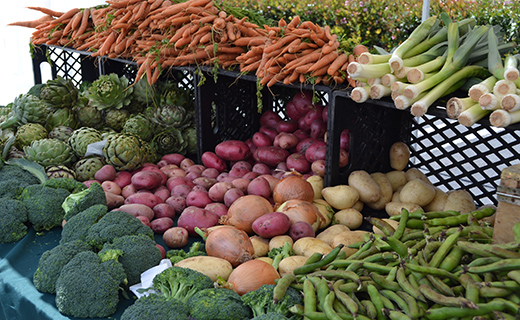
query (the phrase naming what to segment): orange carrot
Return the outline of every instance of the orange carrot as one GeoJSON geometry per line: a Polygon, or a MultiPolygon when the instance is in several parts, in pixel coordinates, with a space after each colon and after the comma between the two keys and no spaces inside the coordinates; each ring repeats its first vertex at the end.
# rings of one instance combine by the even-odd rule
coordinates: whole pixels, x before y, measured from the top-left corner
{"type": "Polygon", "coordinates": [[[216,30],[224,30],[226,27],[226,21],[222,18],[218,17],[214,20],[213,24],[213,28],[216,30]]]}
{"type": "Polygon", "coordinates": [[[201,44],[205,44],[211,41],[212,35],[212,33],[211,33],[207,32],[209,33],[204,34],[200,37],[199,42],[201,44]]]}
{"type": "Polygon", "coordinates": [[[83,11],[83,14],[80,25],[79,26],[73,34],[73,38],[75,38],[80,35],[84,33],[88,25],[90,13],[90,9],[89,8],[85,8],[83,11]]]}
{"type": "Polygon", "coordinates": [[[248,64],[245,65],[240,67],[240,71],[243,72],[250,72],[258,69],[259,65],[260,67],[261,60],[258,60],[258,61],[248,64]]]}
{"type": "Polygon", "coordinates": [[[150,9],[149,7],[150,12],[156,9],[162,5],[163,1],[164,0],[151,0],[153,1],[148,1],[150,4],[150,9]]]}
{"type": "Polygon", "coordinates": [[[78,8],[73,8],[63,14],[53,21],[53,25],[56,25],[63,22],[64,21],[71,18],[77,13],[81,10],[78,8]]]}
{"type": "Polygon", "coordinates": [[[226,32],[228,33],[228,37],[229,41],[235,41],[236,39],[235,28],[233,23],[231,22],[227,22],[226,25],[226,32]]]}
{"type": "Polygon", "coordinates": [[[48,22],[54,20],[54,18],[53,17],[49,15],[46,15],[36,20],[28,21],[20,21],[7,24],[10,26],[18,26],[31,28],[35,28],[46,22],[48,22]]]}
{"type": "Polygon", "coordinates": [[[361,44],[357,44],[353,49],[353,54],[355,57],[359,57],[360,54],[364,52],[368,52],[368,48],[365,46],[361,44]]]}
{"type": "Polygon", "coordinates": [[[133,21],[142,19],[145,15],[146,10],[148,7],[148,3],[143,1],[138,7],[139,8],[135,15],[134,14],[133,21]]]}
{"type": "Polygon", "coordinates": [[[302,56],[301,57],[291,61],[284,68],[284,69],[291,70],[291,69],[304,64],[312,62],[315,62],[320,58],[321,54],[321,48],[319,48],[314,50],[310,53],[302,56]]]}
{"type": "Polygon", "coordinates": [[[177,30],[174,35],[170,38],[169,43],[171,44],[175,43],[183,37],[185,31],[190,29],[190,24],[186,24],[177,30]]]}
{"type": "Polygon", "coordinates": [[[297,36],[295,35],[287,35],[283,37],[276,42],[271,45],[266,47],[264,50],[264,52],[269,53],[277,49],[279,49],[297,39],[297,36]]]}
{"type": "Polygon", "coordinates": [[[329,65],[325,65],[313,71],[312,74],[314,76],[323,76],[327,74],[328,66],[329,65]]]}
{"type": "Polygon", "coordinates": [[[285,72],[281,72],[276,74],[268,81],[267,86],[268,87],[270,87],[275,84],[279,82],[283,81],[283,80],[287,75],[287,73],[285,72]]]}
{"type": "Polygon", "coordinates": [[[344,64],[341,68],[342,71],[346,71],[349,63],[354,62],[356,59],[354,55],[353,54],[349,54],[348,61],[348,62],[344,64]]]}
{"type": "Polygon", "coordinates": [[[291,30],[291,34],[294,34],[302,38],[310,37],[310,31],[306,29],[299,28],[291,30]]]}
{"type": "Polygon", "coordinates": [[[238,29],[240,32],[242,36],[252,37],[260,35],[257,29],[252,28],[239,24],[235,24],[235,25],[238,29]]]}
{"type": "Polygon", "coordinates": [[[344,53],[342,53],[337,56],[337,58],[331,63],[330,64],[326,74],[328,74],[332,76],[347,62],[348,62],[348,54],[344,53]]]}
{"type": "Polygon", "coordinates": [[[199,49],[194,52],[181,55],[180,55],[175,59],[178,61],[185,61],[194,62],[211,57],[210,53],[208,52],[204,49],[199,49]]]}
{"type": "Polygon", "coordinates": [[[116,35],[118,35],[114,32],[111,32],[108,36],[103,43],[103,44],[97,53],[98,53],[99,56],[103,56],[107,54],[110,48],[115,41],[116,39],[116,35]]]}
{"type": "Polygon", "coordinates": [[[248,47],[250,46],[255,47],[266,42],[266,38],[262,36],[258,36],[256,37],[241,37],[237,39],[233,42],[235,46],[244,47],[248,47]]]}
{"type": "Polygon", "coordinates": [[[333,52],[337,49],[339,48],[339,41],[336,41],[332,43],[332,46],[330,43],[326,43],[322,48],[322,50],[324,54],[328,54],[333,52]]]}
{"type": "Polygon", "coordinates": [[[301,21],[301,19],[299,15],[296,15],[287,25],[287,29],[297,28],[301,21]]]}
{"type": "Polygon", "coordinates": [[[49,15],[53,17],[58,17],[64,14],[63,12],[60,12],[49,9],[48,8],[40,7],[29,6],[28,9],[39,11],[47,15],[49,15]]]}
{"type": "Polygon", "coordinates": [[[64,34],[67,34],[72,31],[76,30],[80,23],[83,16],[82,12],[78,11],[67,24],[63,30],[64,34]]]}
{"type": "Polygon", "coordinates": [[[306,73],[310,73],[309,68],[315,63],[311,62],[309,63],[303,64],[293,69],[298,73],[302,73],[304,74],[306,73]]]}

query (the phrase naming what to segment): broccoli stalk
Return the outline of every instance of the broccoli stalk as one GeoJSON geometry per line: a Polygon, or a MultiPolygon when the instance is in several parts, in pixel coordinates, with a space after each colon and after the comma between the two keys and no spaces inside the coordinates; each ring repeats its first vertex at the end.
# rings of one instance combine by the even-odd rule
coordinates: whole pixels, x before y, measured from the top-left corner
{"type": "Polygon", "coordinates": [[[273,259],[272,266],[278,271],[278,267],[281,260],[287,257],[292,256],[295,254],[291,243],[286,241],[282,247],[274,248],[270,251],[269,250],[268,257],[272,259],[273,259]]]}
{"type": "Polygon", "coordinates": [[[178,299],[184,302],[187,302],[189,298],[199,291],[204,289],[213,287],[213,282],[209,277],[202,273],[192,269],[173,266],[168,268],[154,277],[153,282],[153,287],[158,291],[168,298],[178,299]]]}
{"type": "Polygon", "coordinates": [[[205,251],[205,244],[199,241],[195,241],[190,247],[189,251],[187,252],[181,249],[179,249],[169,250],[166,254],[166,258],[168,258],[172,263],[174,265],[178,262],[187,258],[197,256],[206,256],[207,254],[205,251]]]}
{"type": "Polygon", "coordinates": [[[277,286],[273,284],[262,285],[262,286],[256,290],[250,291],[241,296],[243,303],[251,308],[255,317],[256,317],[273,312],[283,315],[290,319],[302,319],[301,315],[293,314],[290,309],[295,305],[303,305],[303,296],[299,291],[291,287],[287,288],[286,292],[278,302],[274,304],[273,298],[274,288],[277,286]]]}

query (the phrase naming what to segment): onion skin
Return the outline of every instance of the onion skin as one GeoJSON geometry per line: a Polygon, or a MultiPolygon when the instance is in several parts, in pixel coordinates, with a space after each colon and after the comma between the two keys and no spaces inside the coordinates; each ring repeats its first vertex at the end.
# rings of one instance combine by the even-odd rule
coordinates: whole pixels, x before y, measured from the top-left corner
{"type": "Polygon", "coordinates": [[[295,199],[291,199],[281,204],[276,210],[284,213],[288,216],[292,224],[293,224],[299,221],[304,221],[310,224],[316,232],[320,228],[321,220],[323,220],[321,213],[317,207],[311,202],[295,199]]]}
{"type": "Polygon", "coordinates": [[[289,175],[280,180],[275,187],[273,191],[273,199],[276,204],[281,204],[287,201],[293,199],[297,199],[312,202],[314,198],[314,191],[311,184],[307,181],[301,177],[297,175],[289,175]]]}
{"type": "Polygon", "coordinates": [[[252,259],[254,254],[254,247],[247,233],[239,229],[232,226],[219,226],[218,228],[214,228],[207,232],[207,237],[205,243],[205,248],[208,255],[224,259],[230,262],[233,267],[236,267],[252,259]]]}
{"type": "Polygon", "coordinates": [[[246,195],[237,199],[228,207],[228,213],[220,218],[219,223],[226,225],[230,225],[242,230],[251,235],[254,234],[252,227],[254,220],[263,215],[274,211],[270,201],[263,197],[256,195],[246,195]]]}
{"type": "Polygon", "coordinates": [[[261,260],[256,259],[254,260],[250,260],[241,264],[232,271],[227,281],[228,287],[240,295],[244,295],[248,292],[256,290],[266,284],[275,284],[275,280],[280,278],[280,276],[276,269],[270,264],[261,260]]]}

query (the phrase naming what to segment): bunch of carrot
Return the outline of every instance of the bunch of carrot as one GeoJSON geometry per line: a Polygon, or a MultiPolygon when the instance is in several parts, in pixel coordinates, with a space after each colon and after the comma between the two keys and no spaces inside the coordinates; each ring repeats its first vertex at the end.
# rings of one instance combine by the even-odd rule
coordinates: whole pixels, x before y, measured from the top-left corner
{"type": "Polygon", "coordinates": [[[347,80],[352,87],[356,84],[347,76],[346,67],[356,57],[341,51],[337,35],[331,34],[329,26],[321,27],[309,21],[301,21],[297,15],[287,24],[282,18],[276,26],[258,26],[245,18],[239,19],[221,9],[211,0],[191,0],[175,3],[170,0],[107,0],[106,5],[89,8],[74,8],[66,12],[57,12],[41,7],[29,7],[46,15],[36,21],[24,21],[10,24],[35,28],[31,41],[34,45],[42,44],[67,46],[82,51],[91,51],[93,56],[106,56],[110,58],[132,59],[138,64],[135,82],[145,75],[149,83],[155,83],[163,70],[171,66],[204,65],[228,68],[238,65],[241,72],[255,73],[262,85],[270,86],[278,82],[289,84],[297,81],[330,84],[341,84],[347,80]]]}

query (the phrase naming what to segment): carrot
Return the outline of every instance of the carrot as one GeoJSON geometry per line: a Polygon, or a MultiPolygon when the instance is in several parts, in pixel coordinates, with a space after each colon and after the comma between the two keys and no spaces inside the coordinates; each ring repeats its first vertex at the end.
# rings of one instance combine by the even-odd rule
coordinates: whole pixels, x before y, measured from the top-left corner
{"type": "Polygon", "coordinates": [[[150,12],[156,9],[162,5],[163,1],[164,0],[151,0],[153,1],[148,1],[150,4],[150,9],[149,7],[150,12]]]}
{"type": "Polygon", "coordinates": [[[321,54],[321,48],[319,48],[314,50],[310,53],[302,56],[301,57],[294,60],[293,60],[284,67],[285,69],[290,70],[304,64],[312,62],[315,62],[320,58],[321,54]]]}
{"type": "Polygon", "coordinates": [[[202,17],[196,21],[201,24],[213,23],[212,22],[218,17],[215,15],[210,15],[202,17]]]}
{"type": "Polygon", "coordinates": [[[243,72],[250,72],[256,70],[257,70],[260,65],[261,61],[261,59],[258,60],[258,61],[248,64],[245,65],[240,67],[240,71],[243,72]]]}
{"type": "Polygon", "coordinates": [[[181,55],[180,55],[176,58],[178,62],[179,61],[195,61],[207,58],[209,58],[211,54],[204,49],[199,49],[195,51],[194,52],[181,55]]]}
{"type": "Polygon", "coordinates": [[[190,42],[189,42],[187,47],[190,48],[196,48],[199,44],[201,37],[202,39],[203,34],[197,34],[192,37],[190,42]]]}
{"type": "Polygon", "coordinates": [[[311,30],[316,32],[317,30],[317,25],[312,22],[307,20],[308,21],[304,21],[301,23],[299,28],[302,28],[311,30]]]}
{"type": "Polygon", "coordinates": [[[78,27],[72,35],[73,38],[75,38],[79,35],[83,34],[85,31],[88,25],[90,13],[90,9],[89,8],[85,8],[83,11],[80,25],[78,27]]]}
{"type": "Polygon", "coordinates": [[[28,9],[39,11],[47,15],[49,15],[53,17],[58,17],[64,14],[63,12],[55,11],[47,8],[41,7],[39,7],[29,6],[28,9]]]}
{"type": "Polygon", "coordinates": [[[297,28],[301,21],[301,19],[299,15],[296,15],[287,25],[287,29],[297,28]]]}
{"type": "Polygon", "coordinates": [[[326,39],[330,40],[328,41],[333,41],[335,40],[332,34],[331,33],[330,26],[326,25],[323,29],[325,34],[326,39]]]}
{"type": "Polygon", "coordinates": [[[333,52],[337,49],[339,48],[339,43],[340,42],[336,41],[331,45],[330,43],[326,43],[322,48],[322,50],[324,54],[328,54],[333,52]]]}
{"type": "Polygon", "coordinates": [[[329,67],[327,70],[327,74],[331,75],[332,77],[347,61],[348,63],[348,54],[344,53],[342,53],[337,56],[337,58],[331,63],[330,63],[329,67]]]}
{"type": "Polygon", "coordinates": [[[54,20],[54,18],[53,17],[49,15],[46,15],[36,20],[28,21],[20,21],[7,24],[10,26],[18,26],[31,28],[35,28],[46,22],[48,22],[54,20]]]}
{"type": "Polygon", "coordinates": [[[356,59],[354,55],[353,54],[349,54],[348,61],[348,62],[343,65],[340,70],[345,71],[347,70],[348,64],[355,61],[356,59]]]}
{"type": "Polygon", "coordinates": [[[310,35],[310,39],[316,44],[320,47],[322,47],[326,42],[320,38],[320,35],[316,32],[311,32],[310,35]]]}
{"type": "Polygon", "coordinates": [[[312,73],[313,76],[325,76],[327,73],[328,68],[328,64],[323,66],[322,67],[315,70],[312,73]]]}
{"type": "Polygon", "coordinates": [[[82,12],[77,12],[67,24],[63,30],[64,34],[67,34],[72,31],[76,30],[81,22],[81,20],[83,16],[82,12]]]}
{"type": "Polygon", "coordinates": [[[199,42],[200,44],[204,44],[210,42],[212,37],[212,33],[209,33],[209,32],[205,34],[200,37],[199,42]]]}
{"type": "Polygon", "coordinates": [[[139,8],[133,18],[134,18],[133,21],[142,19],[145,15],[146,10],[149,6],[149,4],[148,3],[143,1],[138,7],[139,8]]]}
{"type": "Polygon", "coordinates": [[[269,53],[277,49],[279,49],[295,40],[295,39],[299,38],[295,35],[287,35],[283,37],[276,42],[269,46],[267,46],[264,50],[264,52],[269,53]]]}
{"type": "Polygon", "coordinates": [[[228,39],[231,41],[235,41],[236,39],[235,30],[234,24],[231,22],[227,22],[226,25],[226,31],[228,34],[228,39]]]}
{"type": "Polygon", "coordinates": [[[213,23],[213,28],[216,30],[224,30],[226,27],[226,22],[223,18],[219,17],[215,18],[215,19],[213,23]]]}
{"type": "Polygon", "coordinates": [[[357,44],[353,49],[353,54],[355,57],[359,57],[363,52],[368,52],[368,48],[365,46],[361,44],[357,44]]]}
{"type": "Polygon", "coordinates": [[[61,23],[66,20],[72,18],[75,14],[79,12],[81,10],[78,8],[73,8],[61,15],[56,19],[53,22],[54,25],[61,23]]]}
{"type": "Polygon", "coordinates": [[[313,43],[305,42],[301,42],[300,44],[294,47],[289,47],[288,53],[295,53],[303,51],[309,49],[315,49],[319,46],[313,43]]]}
{"type": "Polygon", "coordinates": [[[309,68],[315,63],[311,62],[299,66],[293,69],[298,73],[302,73],[304,74],[306,73],[310,73],[309,68]]]}
{"type": "Polygon", "coordinates": [[[251,37],[260,35],[260,33],[256,29],[244,26],[244,25],[239,24],[235,24],[235,25],[240,32],[242,36],[244,36],[251,37]]]}
{"type": "Polygon", "coordinates": [[[190,26],[190,24],[186,24],[177,30],[174,35],[170,38],[169,43],[171,44],[175,43],[183,37],[184,35],[185,30],[189,30],[190,26]]]}
{"type": "Polygon", "coordinates": [[[270,87],[275,84],[279,82],[283,81],[283,80],[287,75],[287,73],[285,72],[275,74],[267,83],[267,86],[270,87]]]}
{"type": "Polygon", "coordinates": [[[103,56],[107,54],[110,48],[115,41],[116,39],[116,34],[115,32],[111,32],[108,36],[103,43],[103,44],[97,53],[98,53],[99,56],[103,56]]]}
{"type": "Polygon", "coordinates": [[[244,52],[246,50],[241,47],[235,47],[223,45],[218,45],[217,50],[217,52],[228,53],[240,54],[244,52]]]}
{"type": "Polygon", "coordinates": [[[237,39],[233,42],[235,46],[242,47],[251,47],[249,46],[255,47],[264,43],[265,43],[266,39],[266,38],[262,36],[259,36],[255,37],[241,37],[237,39]]]}
{"type": "Polygon", "coordinates": [[[284,84],[290,84],[298,80],[300,76],[300,73],[295,70],[293,70],[293,72],[288,76],[284,79],[284,84]]]}
{"type": "Polygon", "coordinates": [[[261,56],[259,55],[246,59],[248,60],[244,61],[244,65],[249,65],[260,61],[261,60],[261,56]]]}

